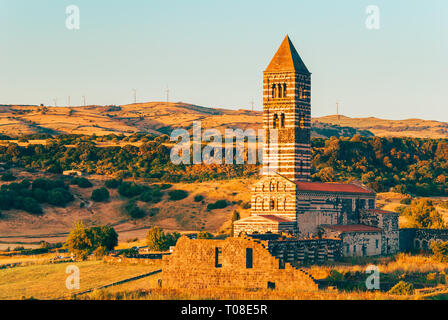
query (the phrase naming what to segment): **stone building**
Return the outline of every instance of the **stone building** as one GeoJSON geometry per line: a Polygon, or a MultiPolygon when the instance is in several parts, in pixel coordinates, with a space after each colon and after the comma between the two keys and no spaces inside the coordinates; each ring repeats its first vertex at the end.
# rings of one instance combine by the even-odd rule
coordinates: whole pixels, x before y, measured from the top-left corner
{"type": "Polygon", "coordinates": [[[263,174],[260,180],[252,187],[251,208],[251,216],[234,222],[234,236],[273,233],[288,233],[295,236],[297,241],[307,239],[338,239],[342,242],[341,255],[347,256],[388,254],[398,252],[399,248],[398,213],[376,209],[376,195],[375,191],[358,182],[346,183],[330,183],[310,182],[310,171],[311,149],[310,145],[311,95],[311,75],[287,35],[263,75],[263,124],[266,134],[264,149],[263,174]]]}
{"type": "Polygon", "coordinates": [[[437,241],[448,241],[448,229],[430,229],[408,228],[400,229],[399,234],[400,242],[399,240],[400,247],[400,251],[408,252],[411,251],[429,251],[431,247],[431,243],[437,241]]]}
{"type": "Polygon", "coordinates": [[[304,291],[318,291],[318,282],[306,271],[272,255],[267,248],[269,242],[240,237],[217,240],[189,239],[184,236],[179,239],[172,254],[168,256],[164,256],[162,260],[162,287],[167,288],[196,289],[209,289],[213,288],[232,289],[238,288],[247,289],[263,289],[267,288],[285,291],[300,289],[304,291]]]}

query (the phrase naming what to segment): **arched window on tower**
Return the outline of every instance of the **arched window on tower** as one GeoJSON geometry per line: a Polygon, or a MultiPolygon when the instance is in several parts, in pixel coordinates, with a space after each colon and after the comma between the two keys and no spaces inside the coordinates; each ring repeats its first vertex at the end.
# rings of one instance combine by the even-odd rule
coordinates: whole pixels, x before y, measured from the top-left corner
{"type": "Polygon", "coordinates": [[[277,84],[278,93],[277,97],[280,98],[282,98],[283,93],[282,92],[282,86],[281,84],[277,84]]]}
{"type": "Polygon", "coordinates": [[[286,98],[286,91],[287,87],[286,83],[283,83],[283,96],[281,97],[286,98]]]}
{"type": "Polygon", "coordinates": [[[302,87],[299,87],[299,99],[304,99],[304,91],[302,87]]]}
{"type": "Polygon", "coordinates": [[[276,200],[272,199],[270,201],[270,210],[274,210],[275,208],[275,201],[276,200]]]}
{"type": "Polygon", "coordinates": [[[281,128],[284,128],[285,126],[285,115],[286,114],[282,113],[280,119],[280,124],[281,128]]]}
{"type": "Polygon", "coordinates": [[[305,127],[305,118],[304,120],[305,116],[302,114],[300,114],[299,119],[299,127],[300,129],[304,129],[305,127]]]}
{"type": "Polygon", "coordinates": [[[272,91],[271,96],[273,98],[275,98],[275,94],[276,86],[274,83],[271,88],[272,91]]]}
{"type": "Polygon", "coordinates": [[[278,119],[278,115],[276,114],[274,114],[273,119],[273,128],[276,129],[277,127],[278,119]]]}

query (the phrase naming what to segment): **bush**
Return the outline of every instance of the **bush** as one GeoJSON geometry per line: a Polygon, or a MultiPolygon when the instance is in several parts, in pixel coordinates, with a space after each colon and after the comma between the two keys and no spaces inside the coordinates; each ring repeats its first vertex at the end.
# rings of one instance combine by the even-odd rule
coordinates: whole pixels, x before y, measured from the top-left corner
{"type": "Polygon", "coordinates": [[[92,200],[96,202],[100,202],[108,200],[110,196],[109,192],[105,187],[101,187],[103,188],[100,188],[93,190],[91,197],[92,200]]]}
{"type": "Polygon", "coordinates": [[[3,181],[13,181],[17,179],[14,175],[8,172],[9,173],[6,173],[2,174],[0,179],[3,181]]]}
{"type": "Polygon", "coordinates": [[[145,202],[149,202],[153,201],[153,199],[152,192],[150,191],[146,191],[144,192],[139,196],[139,200],[145,202]]]}
{"type": "Polygon", "coordinates": [[[202,195],[197,195],[194,197],[194,201],[197,202],[201,202],[204,198],[204,196],[202,195]]]}
{"type": "Polygon", "coordinates": [[[81,188],[90,188],[94,185],[86,178],[82,177],[76,177],[72,179],[71,183],[77,185],[81,188]]]}
{"type": "Polygon", "coordinates": [[[433,253],[433,256],[435,260],[442,262],[448,262],[448,241],[443,242],[441,241],[433,241],[430,246],[433,253]]]}
{"type": "Polygon", "coordinates": [[[197,238],[198,239],[213,239],[213,235],[211,233],[204,231],[202,231],[198,233],[197,238]]]}
{"type": "Polygon", "coordinates": [[[404,281],[400,281],[393,287],[388,291],[389,294],[402,295],[410,295],[414,294],[414,287],[412,283],[408,283],[404,281]]]}
{"type": "Polygon", "coordinates": [[[34,180],[31,185],[33,190],[38,188],[47,191],[57,188],[68,188],[62,180],[52,180],[43,178],[39,178],[35,180],[34,180]]]}
{"type": "Polygon", "coordinates": [[[171,188],[172,186],[172,184],[162,184],[159,186],[161,190],[165,190],[171,188]]]}
{"type": "Polygon", "coordinates": [[[138,207],[138,206],[135,200],[130,200],[125,206],[124,208],[125,214],[132,218],[133,219],[139,219],[145,216],[145,211],[138,207]]]}
{"type": "Polygon", "coordinates": [[[170,199],[171,200],[175,201],[184,199],[184,198],[188,197],[188,192],[183,190],[172,190],[168,192],[170,199]]]}
{"type": "Polygon", "coordinates": [[[410,205],[412,201],[412,198],[408,197],[405,198],[400,201],[401,204],[410,205]]]}
{"type": "Polygon", "coordinates": [[[73,195],[67,190],[62,188],[55,188],[57,189],[53,189],[48,192],[48,203],[49,203],[53,205],[61,207],[65,207],[67,203],[68,203],[74,199],[73,195]]]}
{"type": "Polygon", "coordinates": [[[149,230],[146,238],[147,244],[150,250],[155,251],[167,251],[170,246],[174,246],[177,242],[178,238],[180,237],[180,233],[171,233],[165,234],[161,228],[155,226],[149,230]]]}
{"type": "Polygon", "coordinates": [[[105,186],[110,189],[114,189],[118,188],[121,182],[119,180],[115,179],[109,179],[111,180],[106,180],[105,182],[105,186]]]}
{"type": "Polygon", "coordinates": [[[33,214],[42,214],[43,212],[43,211],[40,205],[35,199],[30,197],[26,197],[23,201],[22,208],[27,212],[33,214]]]}
{"type": "Polygon", "coordinates": [[[108,253],[107,252],[113,249],[118,243],[118,235],[112,227],[108,226],[100,226],[88,228],[85,228],[82,222],[77,222],[67,238],[66,244],[68,251],[76,254],[79,259],[84,260],[93,252],[95,252],[95,256],[108,253]]]}
{"type": "Polygon", "coordinates": [[[40,203],[44,203],[48,201],[48,192],[42,189],[38,188],[32,190],[34,199],[38,201],[40,203]]]}
{"type": "Polygon", "coordinates": [[[145,189],[144,187],[133,182],[122,182],[118,188],[118,191],[120,195],[130,198],[140,195],[145,189]]]}
{"type": "Polygon", "coordinates": [[[207,205],[207,209],[208,211],[216,209],[222,209],[227,207],[228,205],[227,201],[225,200],[219,200],[214,203],[212,203],[207,205]]]}

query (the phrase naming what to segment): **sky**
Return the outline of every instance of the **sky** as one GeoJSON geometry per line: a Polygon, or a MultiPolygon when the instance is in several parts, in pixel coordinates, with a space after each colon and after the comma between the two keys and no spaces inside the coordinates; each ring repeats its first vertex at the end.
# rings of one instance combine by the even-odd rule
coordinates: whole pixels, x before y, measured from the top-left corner
{"type": "Polygon", "coordinates": [[[252,100],[257,111],[262,109],[262,74],[287,33],[312,75],[312,117],[335,114],[338,100],[341,114],[353,117],[376,117],[388,119],[417,118],[448,121],[448,1],[444,0],[325,0],[278,0],[274,1],[256,0],[125,0],[0,0],[0,104],[41,104],[66,106],[69,98],[72,106],[83,104],[82,96],[86,96],[87,104],[116,105],[132,103],[135,88],[138,102],[166,101],[166,91],[169,87],[169,102],[181,101],[208,107],[236,109],[251,109],[252,100]],[[66,28],[66,8],[69,4],[79,7],[79,31],[66,28]],[[368,29],[365,22],[371,15],[365,12],[369,4],[379,8],[379,29],[368,29]]]}

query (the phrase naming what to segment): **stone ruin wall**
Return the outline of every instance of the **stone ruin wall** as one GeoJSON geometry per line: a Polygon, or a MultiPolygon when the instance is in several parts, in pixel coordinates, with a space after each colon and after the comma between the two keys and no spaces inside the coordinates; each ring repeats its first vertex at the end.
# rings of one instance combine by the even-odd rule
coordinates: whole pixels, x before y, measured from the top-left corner
{"type": "Polygon", "coordinates": [[[224,240],[191,240],[183,236],[178,242],[172,254],[162,258],[162,287],[167,288],[198,289],[221,288],[233,288],[256,289],[274,288],[278,290],[290,290],[313,291],[318,289],[318,283],[305,271],[286,263],[271,255],[267,248],[269,244],[265,241],[256,241],[246,238],[228,238],[224,240]],[[252,249],[252,268],[247,268],[247,249],[252,249]],[[216,253],[217,247],[221,250],[217,259],[216,253]],[[220,267],[216,267],[217,261],[220,267]]]}
{"type": "Polygon", "coordinates": [[[281,240],[269,241],[268,248],[269,252],[274,256],[293,265],[317,264],[321,264],[325,262],[332,262],[338,260],[341,256],[341,247],[342,241],[337,239],[303,239],[299,240],[281,240]]]}
{"type": "Polygon", "coordinates": [[[408,252],[410,251],[417,250],[430,251],[430,243],[434,241],[448,241],[448,229],[429,229],[409,228],[399,229],[400,245],[400,251],[408,252]]]}

